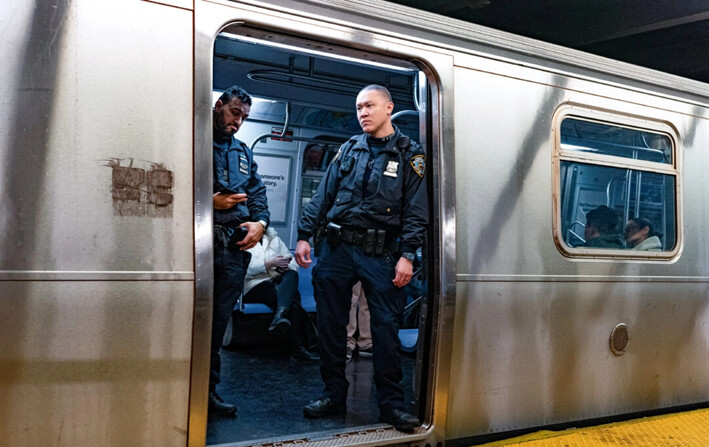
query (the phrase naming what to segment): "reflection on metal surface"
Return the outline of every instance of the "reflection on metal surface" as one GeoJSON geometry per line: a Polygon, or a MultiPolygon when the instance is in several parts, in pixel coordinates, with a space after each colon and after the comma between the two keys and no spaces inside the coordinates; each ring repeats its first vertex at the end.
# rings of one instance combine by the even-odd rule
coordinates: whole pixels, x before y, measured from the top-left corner
{"type": "Polygon", "coordinates": [[[620,323],[613,329],[610,335],[609,343],[611,351],[614,355],[618,356],[622,355],[625,351],[627,347],[629,340],[629,333],[627,325],[623,323],[620,323]]]}
{"type": "Polygon", "coordinates": [[[135,160],[131,158],[126,161],[119,159],[109,160],[105,166],[112,168],[112,193],[114,214],[121,216],[143,216],[163,218],[171,218],[173,214],[173,198],[172,189],[174,185],[174,173],[166,168],[164,164],[148,162],[150,168],[133,167],[135,160]],[[129,166],[120,165],[127,162],[129,166]]]}

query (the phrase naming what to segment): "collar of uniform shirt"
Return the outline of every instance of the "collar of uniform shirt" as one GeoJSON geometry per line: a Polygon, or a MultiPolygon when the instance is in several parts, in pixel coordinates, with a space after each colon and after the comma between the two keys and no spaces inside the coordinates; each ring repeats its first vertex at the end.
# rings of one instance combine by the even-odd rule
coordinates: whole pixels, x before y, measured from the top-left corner
{"type": "Polygon", "coordinates": [[[383,146],[387,143],[394,137],[395,133],[395,132],[387,136],[381,138],[377,138],[369,136],[368,134],[367,139],[367,140],[370,145],[381,146],[383,146]]]}

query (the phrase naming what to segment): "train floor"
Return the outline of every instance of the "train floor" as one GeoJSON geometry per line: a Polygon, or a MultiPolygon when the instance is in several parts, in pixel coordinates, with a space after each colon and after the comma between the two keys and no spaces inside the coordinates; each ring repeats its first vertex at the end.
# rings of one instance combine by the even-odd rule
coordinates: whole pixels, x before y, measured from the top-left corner
{"type": "Polygon", "coordinates": [[[584,428],[561,431],[542,431],[516,438],[481,445],[477,447],[625,447],[709,447],[709,409],[701,409],[692,411],[682,412],[644,418],[584,428]]]}
{"type": "MultiPolygon", "coordinates": [[[[208,421],[207,446],[230,443],[246,443],[256,440],[268,439],[272,441],[282,439],[294,439],[306,434],[312,439],[315,433],[336,431],[345,428],[382,425],[378,420],[379,414],[372,375],[372,359],[355,357],[347,362],[347,377],[350,384],[346,415],[341,417],[317,419],[308,419],[303,416],[302,408],[321,394],[323,387],[320,377],[318,362],[291,359],[287,353],[277,346],[260,346],[256,348],[233,350],[222,350],[222,381],[216,390],[224,400],[238,406],[237,418],[210,417],[208,421]]],[[[415,360],[402,354],[403,382],[406,402],[413,402],[413,375],[415,360]]]]}

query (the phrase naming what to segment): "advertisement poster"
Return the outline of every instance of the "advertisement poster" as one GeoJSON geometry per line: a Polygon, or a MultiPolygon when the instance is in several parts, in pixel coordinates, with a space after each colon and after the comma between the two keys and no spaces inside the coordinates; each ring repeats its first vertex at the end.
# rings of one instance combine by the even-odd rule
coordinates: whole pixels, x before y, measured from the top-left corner
{"type": "Polygon", "coordinates": [[[291,158],[286,156],[256,155],[253,157],[258,165],[258,172],[263,182],[267,189],[268,204],[271,215],[271,224],[284,224],[286,221],[290,176],[291,162],[291,158]]]}

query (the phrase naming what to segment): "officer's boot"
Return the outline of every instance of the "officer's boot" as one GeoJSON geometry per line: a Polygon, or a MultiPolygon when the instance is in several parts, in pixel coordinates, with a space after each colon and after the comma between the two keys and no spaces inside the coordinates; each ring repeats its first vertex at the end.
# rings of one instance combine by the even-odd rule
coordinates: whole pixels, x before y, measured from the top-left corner
{"type": "Polygon", "coordinates": [[[288,313],[288,309],[285,307],[278,307],[276,311],[275,315],[268,330],[269,333],[280,334],[285,334],[291,328],[291,323],[286,317],[288,313]]]}

